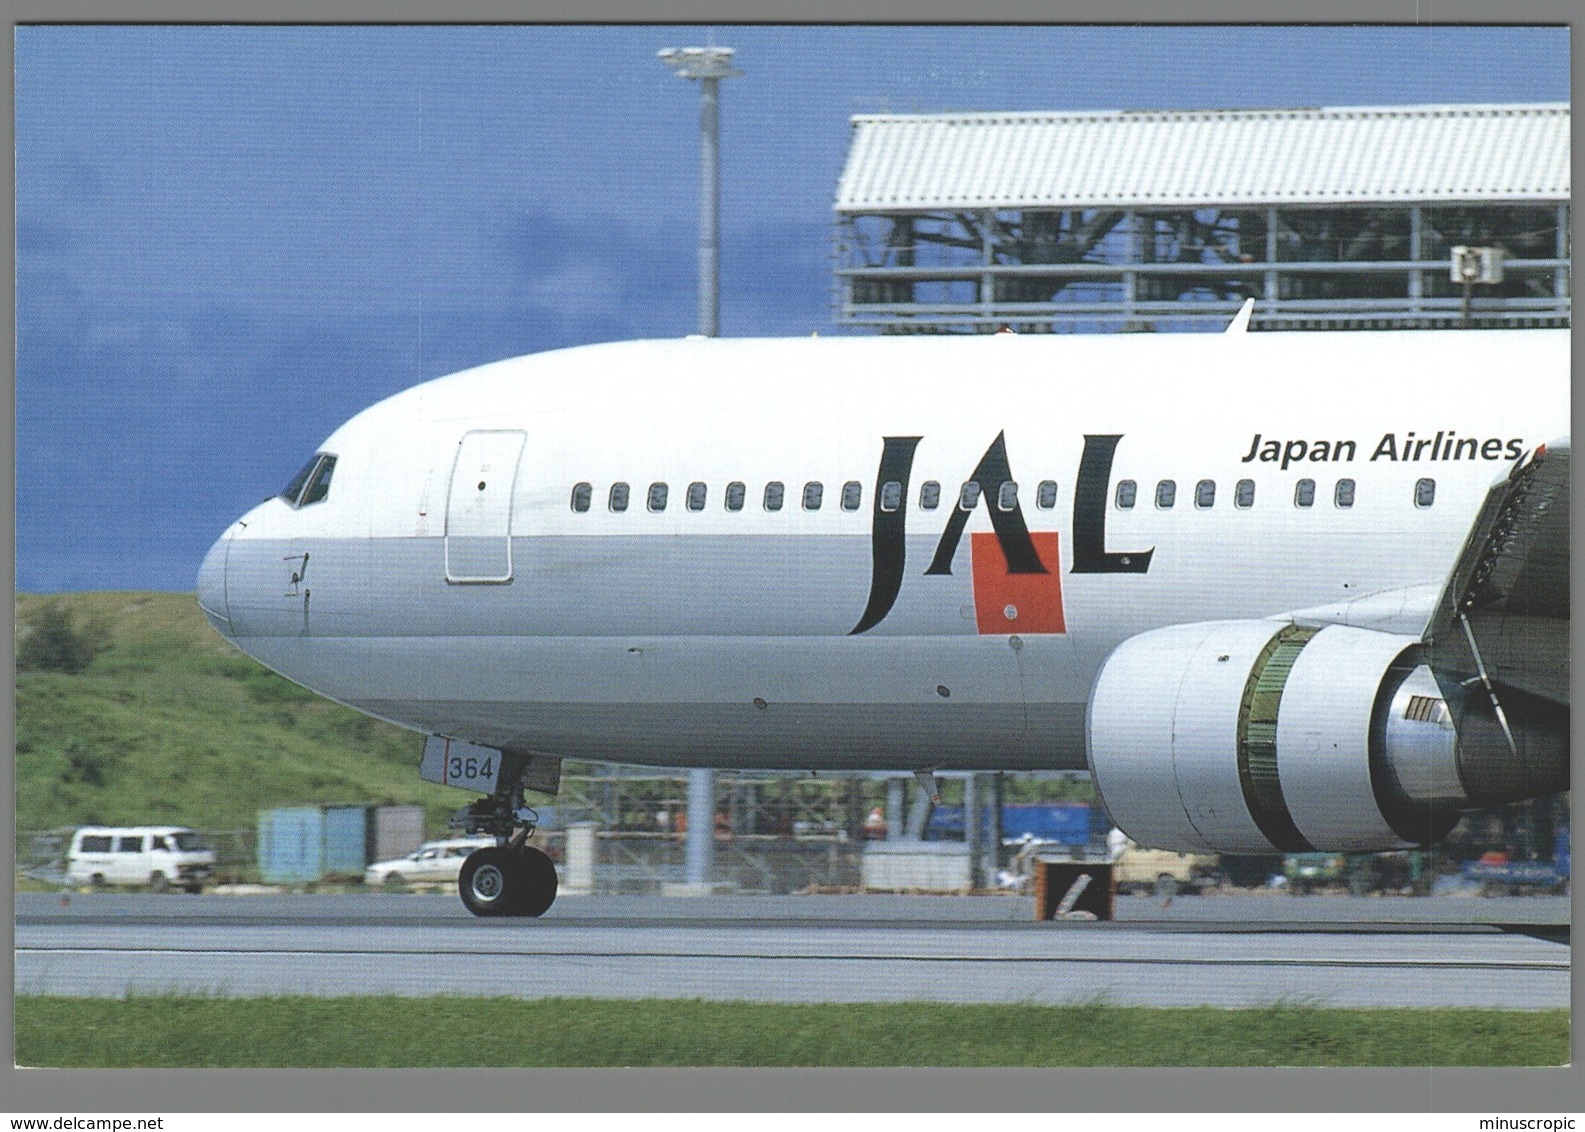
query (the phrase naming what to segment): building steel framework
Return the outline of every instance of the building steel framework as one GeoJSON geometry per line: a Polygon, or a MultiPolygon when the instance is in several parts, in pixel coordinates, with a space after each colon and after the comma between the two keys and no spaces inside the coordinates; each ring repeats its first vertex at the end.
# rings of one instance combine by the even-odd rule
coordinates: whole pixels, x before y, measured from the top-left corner
{"type": "MultiPolygon", "coordinates": [[[[943,153],[919,146],[918,191],[908,190],[907,152],[890,151],[889,195],[839,192],[837,230],[838,322],[893,333],[985,332],[1005,327],[1024,332],[1179,330],[1222,328],[1248,297],[1257,299],[1252,325],[1261,329],[1320,329],[1568,326],[1569,317],[1569,204],[1565,190],[1527,188],[1508,199],[1487,186],[1463,201],[1448,169],[1433,171],[1448,184],[1404,185],[1401,194],[1429,199],[1385,200],[1379,185],[1317,193],[1330,199],[1251,203],[1261,185],[1229,187],[1224,177],[1184,173],[1184,185],[1220,183],[1226,196],[1157,206],[1109,206],[1078,200],[1059,208],[1031,202],[942,207],[930,200],[943,153]],[[1497,247],[1505,262],[1502,282],[1477,286],[1466,318],[1464,285],[1449,276],[1453,247],[1497,247]]],[[[982,148],[995,150],[998,124],[981,122],[982,148]]],[[[846,178],[867,159],[855,149],[846,178]]],[[[1102,194],[1118,196],[1115,177],[1102,194]]]]}

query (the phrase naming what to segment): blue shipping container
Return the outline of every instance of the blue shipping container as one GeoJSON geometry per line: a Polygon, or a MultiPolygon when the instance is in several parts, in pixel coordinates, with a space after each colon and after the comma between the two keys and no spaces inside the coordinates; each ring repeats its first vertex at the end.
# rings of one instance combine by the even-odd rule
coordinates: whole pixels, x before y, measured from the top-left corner
{"type": "Polygon", "coordinates": [[[266,883],[277,884],[307,883],[321,880],[327,873],[361,876],[367,863],[369,807],[361,805],[283,808],[260,812],[259,820],[258,855],[261,879],[266,883]]]}
{"type": "Polygon", "coordinates": [[[1070,845],[1084,845],[1090,841],[1092,834],[1092,807],[1083,803],[1050,804],[1024,803],[1003,805],[1002,810],[1003,838],[1014,839],[1027,835],[1035,839],[1070,845]]]}
{"type": "Polygon", "coordinates": [[[322,868],[324,873],[361,875],[369,862],[366,853],[368,816],[368,807],[361,805],[340,805],[323,807],[323,841],[322,868]]]}
{"type": "Polygon", "coordinates": [[[261,879],[266,883],[278,884],[317,881],[323,874],[323,814],[318,807],[300,807],[262,811],[259,816],[258,855],[261,879]]]}
{"type": "MultiPolygon", "coordinates": [[[[1084,803],[1012,803],[1001,806],[1003,839],[1016,839],[1026,836],[1039,840],[1071,845],[1087,845],[1091,837],[1091,807],[1084,803]]],[[[960,805],[943,805],[936,807],[925,830],[926,840],[962,839],[965,835],[964,807],[960,805]]],[[[983,817],[985,824],[982,835],[990,837],[988,808],[983,817]]]]}

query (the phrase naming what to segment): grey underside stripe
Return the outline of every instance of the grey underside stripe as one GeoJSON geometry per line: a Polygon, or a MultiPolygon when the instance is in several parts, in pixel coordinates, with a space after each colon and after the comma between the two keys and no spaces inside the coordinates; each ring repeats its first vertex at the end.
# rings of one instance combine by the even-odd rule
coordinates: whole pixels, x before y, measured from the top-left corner
{"type": "Polygon", "coordinates": [[[697,539],[627,537],[514,539],[511,585],[447,585],[441,538],[261,541],[230,557],[229,611],[238,644],[259,660],[332,698],[421,731],[572,757],[677,766],[906,768],[937,767],[1084,769],[1084,704],[1090,672],[1063,634],[1022,639],[978,634],[966,539],[953,576],[923,577],[936,537],[910,538],[907,575],[896,605],[881,624],[856,638],[847,635],[864,606],[870,579],[869,536],[760,536],[697,539]],[[288,582],[293,552],[312,553],[300,587],[288,582]]]}

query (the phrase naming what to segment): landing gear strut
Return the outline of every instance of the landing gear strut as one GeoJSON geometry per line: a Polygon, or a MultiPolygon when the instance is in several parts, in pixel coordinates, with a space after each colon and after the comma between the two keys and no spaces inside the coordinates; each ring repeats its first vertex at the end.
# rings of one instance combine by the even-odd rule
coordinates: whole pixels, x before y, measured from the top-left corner
{"type": "Polygon", "coordinates": [[[502,752],[502,766],[494,793],[457,812],[449,823],[453,828],[496,836],[498,845],[477,850],[466,859],[458,877],[459,893],[466,907],[476,916],[541,916],[555,900],[558,883],[555,867],[547,855],[525,842],[536,826],[538,814],[525,804],[524,787],[532,757],[513,752],[502,752]]]}

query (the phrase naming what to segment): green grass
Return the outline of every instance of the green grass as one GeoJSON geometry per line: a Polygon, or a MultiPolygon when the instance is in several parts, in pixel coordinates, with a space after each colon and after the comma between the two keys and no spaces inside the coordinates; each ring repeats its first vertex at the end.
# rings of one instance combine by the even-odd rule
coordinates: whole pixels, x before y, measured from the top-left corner
{"type": "Polygon", "coordinates": [[[39,609],[53,602],[68,610],[79,629],[92,627],[107,645],[81,673],[27,670],[17,672],[16,729],[17,829],[36,830],[91,823],[125,824],[174,823],[210,830],[255,828],[259,809],[325,802],[422,804],[434,830],[466,798],[416,777],[421,737],[330,703],[275,675],[230,645],[209,627],[191,594],[112,592],[16,597],[18,639],[39,609]]]}
{"type": "Polygon", "coordinates": [[[1567,1062],[1569,1025],[1567,1011],[1519,1012],[1462,1009],[1342,1010],[1289,1005],[1247,1010],[1134,1008],[1092,1003],[1069,1006],[921,1004],[779,1005],[696,1001],[354,997],[233,999],[162,996],[114,1000],[17,996],[16,1055],[19,1065],[43,1067],[952,1066],[1547,1066],[1567,1062]]]}

